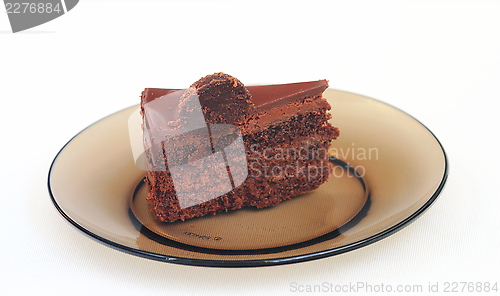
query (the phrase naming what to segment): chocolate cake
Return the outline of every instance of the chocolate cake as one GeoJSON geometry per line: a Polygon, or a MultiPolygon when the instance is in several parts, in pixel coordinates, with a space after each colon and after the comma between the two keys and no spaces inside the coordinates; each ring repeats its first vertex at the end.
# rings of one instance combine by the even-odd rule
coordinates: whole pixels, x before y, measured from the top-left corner
{"type": "Polygon", "coordinates": [[[237,79],[227,74],[217,73],[201,78],[186,90],[146,88],[142,93],[141,110],[143,125],[146,166],[146,182],[149,187],[148,202],[156,219],[163,222],[172,222],[251,206],[261,208],[275,205],[284,200],[315,189],[327,180],[331,171],[327,150],[331,141],[339,136],[339,131],[328,122],[331,115],[327,112],[331,107],[321,94],[329,86],[326,80],[277,85],[245,86],[237,79]]]}

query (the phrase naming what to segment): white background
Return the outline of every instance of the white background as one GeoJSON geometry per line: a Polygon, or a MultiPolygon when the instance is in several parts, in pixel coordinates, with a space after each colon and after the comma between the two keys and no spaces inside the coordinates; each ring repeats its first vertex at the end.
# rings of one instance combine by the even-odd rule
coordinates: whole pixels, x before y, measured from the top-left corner
{"type": "MultiPolygon", "coordinates": [[[[446,282],[500,282],[500,220],[498,143],[500,84],[500,1],[233,1],[229,2],[163,1],[97,1],[83,0],[67,14],[53,21],[23,32],[12,34],[6,13],[0,12],[1,185],[0,204],[0,288],[14,295],[198,295],[282,295],[313,294],[293,292],[293,286],[323,284],[346,285],[362,282],[372,285],[422,285],[425,292],[430,282],[443,289],[446,282]],[[202,76],[219,71],[227,72],[245,83],[284,83],[328,78],[331,87],[376,98],[404,110],[424,123],[442,142],[450,161],[449,181],[438,200],[421,218],[399,232],[377,243],[342,255],[304,263],[262,268],[223,269],[182,266],[147,260],[117,251],[93,241],[69,225],[53,207],[46,186],[48,169],[56,153],[77,132],[105,116],[139,102],[140,93],[144,87],[186,87],[202,76]]],[[[480,294],[498,296],[499,291],[480,294]]]]}

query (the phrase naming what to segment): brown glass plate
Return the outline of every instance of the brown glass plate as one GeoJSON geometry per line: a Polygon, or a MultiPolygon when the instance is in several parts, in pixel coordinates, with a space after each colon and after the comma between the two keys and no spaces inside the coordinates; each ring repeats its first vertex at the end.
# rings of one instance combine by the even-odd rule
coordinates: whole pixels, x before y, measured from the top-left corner
{"type": "Polygon", "coordinates": [[[49,171],[48,184],[50,195],[58,211],[75,227],[100,242],[124,252],[155,260],[190,265],[232,267],[277,265],[306,261],[339,254],[365,246],[388,236],[412,222],[433,203],[444,186],[447,176],[447,160],[444,150],[434,135],[422,124],[407,114],[385,103],[355,94],[329,89],[324,94],[332,106],[332,123],[340,128],[341,136],[333,142],[330,153],[336,166],[330,179],[316,191],[293,198],[276,206],[259,210],[249,208],[216,215],[167,224],[154,222],[147,208],[145,197],[146,186],[142,182],[144,172],[135,166],[129,141],[128,119],[138,106],[125,109],[100,120],[79,133],[64,146],[55,158],[49,171]]]}

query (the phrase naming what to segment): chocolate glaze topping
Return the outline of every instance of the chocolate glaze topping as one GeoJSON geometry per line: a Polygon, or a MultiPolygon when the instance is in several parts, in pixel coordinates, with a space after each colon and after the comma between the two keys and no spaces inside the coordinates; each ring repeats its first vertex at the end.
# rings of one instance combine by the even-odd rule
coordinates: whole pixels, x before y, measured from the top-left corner
{"type": "MultiPolygon", "coordinates": [[[[229,115],[225,114],[228,123],[239,121],[244,114],[258,112],[273,108],[309,96],[314,96],[324,91],[328,86],[327,80],[321,80],[308,82],[273,85],[251,86],[244,86],[240,81],[233,77],[222,73],[218,73],[204,77],[191,86],[196,88],[202,106],[206,115],[216,111],[219,115],[224,109],[233,114],[229,115]]],[[[168,89],[146,88],[142,95],[142,103],[145,104],[155,99],[180,89],[168,89]]],[[[221,120],[215,120],[218,124],[221,120]]]]}

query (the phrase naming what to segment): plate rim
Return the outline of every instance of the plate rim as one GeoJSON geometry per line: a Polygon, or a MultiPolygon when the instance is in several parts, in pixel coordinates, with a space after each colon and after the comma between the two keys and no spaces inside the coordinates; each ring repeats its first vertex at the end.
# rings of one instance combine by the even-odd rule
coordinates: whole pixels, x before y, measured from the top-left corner
{"type": "Polygon", "coordinates": [[[443,155],[444,161],[444,168],[440,183],[434,192],[423,205],[407,217],[398,223],[382,231],[360,240],[342,246],[306,254],[270,259],[234,260],[218,260],[200,259],[166,255],[134,248],[126,246],[94,233],[72,219],[58,204],[51,188],[51,174],[55,164],[59,156],[68,145],[72,141],[83,132],[92,126],[101,121],[125,110],[137,106],[137,104],[121,109],[95,121],[84,128],[77,133],[63,145],[57,153],[52,161],[48,171],[47,182],[48,192],[53,204],[62,217],[74,227],[92,239],[113,249],[132,255],[147,259],[158,261],[191,266],[218,267],[225,267],[229,268],[240,267],[260,267],[282,265],[310,261],[329,257],[341,254],[364,247],[379,241],[395,233],[409,225],[417,219],[431,207],[443,190],[447,181],[449,172],[449,160],[446,152],[442,144],[436,136],[429,128],[416,118],[399,108],[392,105],[371,97],[344,90],[329,88],[326,90],[337,91],[358,96],[363,98],[372,100],[392,108],[400,112],[414,120],[426,129],[438,144],[443,155]]]}

